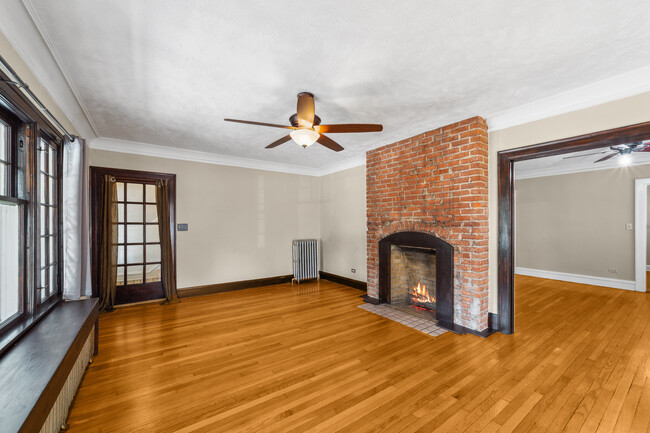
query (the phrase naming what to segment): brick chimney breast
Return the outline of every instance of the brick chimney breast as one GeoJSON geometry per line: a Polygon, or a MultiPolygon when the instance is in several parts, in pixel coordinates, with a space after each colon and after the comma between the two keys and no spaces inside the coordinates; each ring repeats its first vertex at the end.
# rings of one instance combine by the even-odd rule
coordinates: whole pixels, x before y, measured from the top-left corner
{"type": "Polygon", "coordinates": [[[487,329],[488,299],[488,136],[486,121],[480,117],[474,117],[367,152],[367,244],[368,296],[378,299],[378,242],[385,237],[398,232],[415,231],[433,235],[452,245],[454,250],[454,323],[479,331],[487,329]]]}

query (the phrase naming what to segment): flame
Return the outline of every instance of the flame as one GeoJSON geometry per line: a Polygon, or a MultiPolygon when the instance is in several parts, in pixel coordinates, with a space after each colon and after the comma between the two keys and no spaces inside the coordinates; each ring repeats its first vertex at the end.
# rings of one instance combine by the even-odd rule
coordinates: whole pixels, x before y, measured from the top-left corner
{"type": "Polygon", "coordinates": [[[417,287],[411,288],[410,292],[413,303],[436,303],[436,298],[430,295],[426,287],[426,285],[418,283],[417,287]]]}

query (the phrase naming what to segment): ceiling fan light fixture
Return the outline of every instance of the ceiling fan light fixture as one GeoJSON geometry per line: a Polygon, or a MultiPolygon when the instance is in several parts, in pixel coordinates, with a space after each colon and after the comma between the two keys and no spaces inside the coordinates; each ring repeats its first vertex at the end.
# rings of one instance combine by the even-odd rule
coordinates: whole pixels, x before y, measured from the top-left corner
{"type": "Polygon", "coordinates": [[[625,166],[630,165],[632,158],[631,154],[628,152],[620,155],[619,160],[619,165],[621,166],[625,166]]]}
{"type": "Polygon", "coordinates": [[[290,134],[291,138],[298,144],[305,148],[311,145],[316,142],[320,138],[320,134],[313,130],[305,128],[306,129],[299,129],[293,130],[290,134]]]}

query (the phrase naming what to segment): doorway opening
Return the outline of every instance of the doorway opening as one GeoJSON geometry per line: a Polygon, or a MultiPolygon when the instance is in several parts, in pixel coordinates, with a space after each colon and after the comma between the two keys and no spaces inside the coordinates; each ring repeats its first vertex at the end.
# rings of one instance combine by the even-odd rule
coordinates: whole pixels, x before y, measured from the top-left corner
{"type": "Polygon", "coordinates": [[[517,162],[572,153],[608,149],[609,154],[600,156],[613,158],[622,153],[612,148],[650,140],[650,121],[646,123],[570,138],[499,152],[498,157],[498,293],[499,312],[497,328],[501,332],[508,334],[514,333],[514,273],[515,269],[514,242],[514,190],[514,164],[517,162]]]}

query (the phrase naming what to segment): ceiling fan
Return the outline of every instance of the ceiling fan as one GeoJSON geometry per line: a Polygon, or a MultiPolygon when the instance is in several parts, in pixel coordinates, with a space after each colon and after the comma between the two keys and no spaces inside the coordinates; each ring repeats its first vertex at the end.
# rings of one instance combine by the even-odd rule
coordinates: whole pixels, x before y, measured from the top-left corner
{"type": "Polygon", "coordinates": [[[617,156],[628,157],[628,159],[632,152],[650,152],[650,140],[646,141],[641,141],[628,144],[623,144],[615,146],[610,146],[610,150],[606,150],[598,152],[580,155],[574,155],[562,158],[565,159],[608,153],[603,157],[593,162],[596,163],[603,162],[617,156]]]}
{"type": "Polygon", "coordinates": [[[291,126],[251,121],[232,119],[224,119],[225,121],[287,129],[293,130],[288,134],[265,147],[268,149],[273,148],[292,139],[298,144],[305,148],[316,142],[334,151],[338,152],[344,149],[343,147],[328,137],[323,133],[348,133],[377,132],[382,131],[383,127],[381,124],[343,124],[321,125],[321,119],[315,114],[314,97],[312,93],[306,92],[302,92],[297,95],[297,113],[292,115],[289,119],[291,126]]]}

